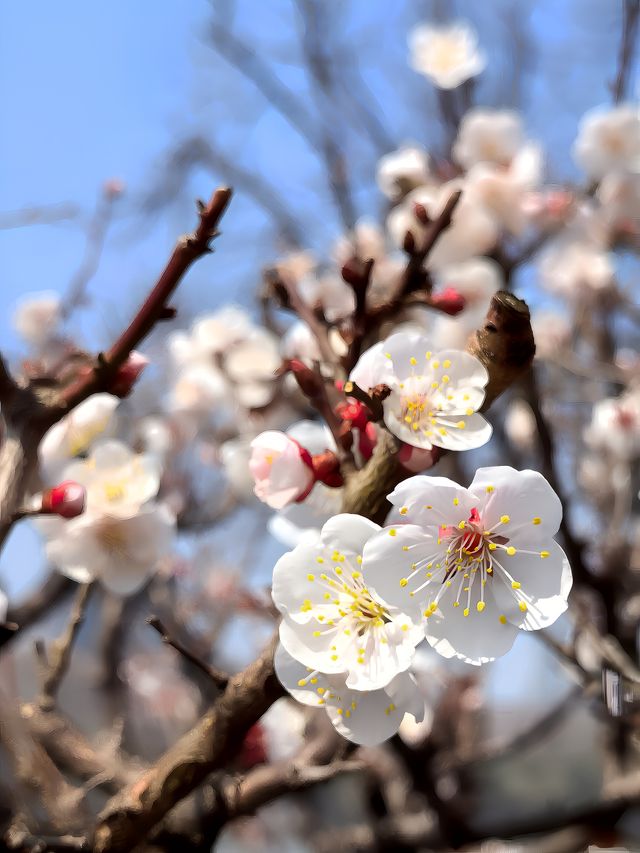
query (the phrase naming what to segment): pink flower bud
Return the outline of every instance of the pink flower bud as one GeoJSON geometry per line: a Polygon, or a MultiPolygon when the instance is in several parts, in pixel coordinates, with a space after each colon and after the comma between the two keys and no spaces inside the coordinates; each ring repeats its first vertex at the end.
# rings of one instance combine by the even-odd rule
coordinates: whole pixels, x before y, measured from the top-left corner
{"type": "Polygon", "coordinates": [[[465,306],[465,297],[453,287],[447,287],[438,293],[432,295],[431,300],[431,305],[441,311],[450,315],[454,316],[461,312],[465,306]]]}
{"type": "Polygon", "coordinates": [[[103,190],[104,194],[112,199],[114,199],[122,195],[125,190],[125,182],[117,178],[112,178],[105,181],[103,185],[103,190]]]}
{"type": "Polygon", "coordinates": [[[130,394],[135,384],[145,367],[150,363],[149,359],[140,353],[134,350],[130,354],[128,359],[118,370],[108,390],[113,395],[120,398],[125,398],[130,394]]]}
{"type": "Polygon", "coordinates": [[[346,401],[342,401],[336,405],[336,414],[344,421],[350,421],[353,427],[364,430],[371,417],[371,413],[366,405],[360,401],[349,396],[346,401]]]}
{"type": "Polygon", "coordinates": [[[40,512],[44,514],[54,514],[67,519],[75,518],[83,513],[86,500],[86,492],[85,487],[74,481],[65,481],[49,489],[42,493],[40,512]]]}
{"type": "Polygon", "coordinates": [[[416,447],[403,443],[398,453],[397,458],[402,467],[413,473],[419,473],[432,467],[438,460],[441,454],[440,447],[434,447],[430,449],[425,449],[416,447]]]}
{"type": "Polygon", "coordinates": [[[309,493],[315,482],[315,477],[310,454],[293,439],[282,432],[274,431],[266,431],[257,436],[251,443],[252,453],[249,462],[249,467],[255,481],[254,492],[259,499],[274,509],[281,509],[291,503],[303,500],[309,493]]]}

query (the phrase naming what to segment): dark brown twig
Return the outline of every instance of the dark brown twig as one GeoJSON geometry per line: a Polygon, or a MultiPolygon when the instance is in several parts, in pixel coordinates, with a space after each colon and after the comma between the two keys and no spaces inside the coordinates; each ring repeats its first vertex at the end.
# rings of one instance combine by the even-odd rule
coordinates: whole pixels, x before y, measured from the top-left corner
{"type": "Polygon", "coordinates": [[[160,635],[163,643],[170,646],[194,666],[207,675],[218,688],[223,689],[227,686],[229,679],[229,675],[205,662],[196,653],[189,649],[177,639],[169,634],[167,628],[158,616],[152,615],[147,619],[147,623],[160,635]]]}

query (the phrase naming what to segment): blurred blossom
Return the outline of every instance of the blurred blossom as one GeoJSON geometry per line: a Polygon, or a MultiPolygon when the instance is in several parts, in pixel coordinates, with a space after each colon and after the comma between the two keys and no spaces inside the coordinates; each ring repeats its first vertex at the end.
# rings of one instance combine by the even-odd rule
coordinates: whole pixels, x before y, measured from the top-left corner
{"type": "Polygon", "coordinates": [[[156,719],[165,722],[178,724],[181,726],[191,724],[197,716],[201,697],[197,687],[181,675],[172,650],[168,652],[162,651],[153,654],[139,653],[130,657],[121,665],[120,674],[130,690],[144,703],[139,715],[145,722],[156,719]]]}
{"type": "Polygon", "coordinates": [[[251,454],[251,447],[252,437],[241,437],[225,441],[220,448],[220,455],[227,479],[234,494],[242,500],[248,500],[254,496],[254,479],[249,466],[249,461],[251,454]]]}
{"type": "Polygon", "coordinates": [[[596,195],[601,204],[603,216],[615,231],[636,235],[640,234],[640,174],[626,174],[622,172],[616,172],[605,175],[598,187],[596,195]]]}
{"type": "MultiPolygon", "coordinates": [[[[300,280],[298,287],[299,292],[304,301],[312,307],[320,306],[327,320],[332,323],[350,316],[353,312],[355,307],[355,298],[353,290],[336,274],[328,273],[316,277],[308,276],[300,280]]],[[[369,257],[365,253],[363,257],[369,257]]]]}
{"type": "Polygon", "coordinates": [[[281,277],[287,278],[295,283],[299,282],[303,278],[313,273],[317,264],[316,260],[310,252],[306,251],[292,252],[278,259],[275,265],[275,267],[281,277]]]}
{"type": "Polygon", "coordinates": [[[261,718],[259,723],[262,730],[264,744],[266,748],[267,756],[270,762],[284,761],[293,757],[299,752],[304,743],[305,715],[300,706],[285,698],[276,701],[261,718]]]}
{"type": "Polygon", "coordinates": [[[261,408],[270,402],[275,392],[275,373],[281,364],[277,339],[268,330],[254,329],[247,338],[230,348],[224,361],[224,368],[233,385],[232,386],[239,403],[247,408],[261,408]]]}
{"type": "Polygon", "coordinates": [[[255,328],[246,310],[230,304],[210,314],[205,314],[195,320],[191,332],[192,345],[204,356],[210,356],[225,352],[230,346],[247,338],[255,328]]]}
{"type": "Polygon", "coordinates": [[[55,336],[62,318],[62,309],[60,295],[53,291],[41,291],[43,292],[32,293],[19,300],[13,315],[13,326],[26,343],[35,347],[41,347],[55,336]]]}
{"type": "Polygon", "coordinates": [[[536,357],[545,359],[557,357],[569,344],[571,335],[571,327],[567,317],[557,312],[541,310],[533,313],[531,322],[536,344],[536,357]]]}
{"type": "Polygon", "coordinates": [[[615,458],[630,460],[640,456],[640,389],[633,389],[614,399],[610,398],[598,401],[593,407],[591,423],[585,430],[584,439],[590,447],[608,452],[615,458]]]}
{"type": "Polygon", "coordinates": [[[129,596],[140,589],[158,566],[160,560],[169,555],[175,531],[175,517],[165,506],[148,504],[138,510],[136,515],[114,516],[103,513],[86,512],[81,516],[68,522],[51,520],[50,524],[41,523],[40,528],[46,538],[45,550],[47,557],[60,573],[80,583],[98,580],[115,595],[129,596]]]}
{"type": "Polygon", "coordinates": [[[428,154],[422,147],[414,146],[406,146],[383,156],[378,162],[377,173],[377,183],[383,194],[392,200],[401,198],[414,189],[429,182],[431,177],[430,170],[430,159],[428,154]]]}
{"type": "Polygon", "coordinates": [[[487,258],[472,258],[462,263],[445,267],[436,275],[436,282],[439,288],[452,288],[464,298],[464,310],[453,318],[439,314],[434,319],[432,332],[435,347],[442,348],[453,348],[464,349],[469,337],[484,321],[492,296],[505,285],[502,270],[496,262],[487,258]]]}
{"type": "Polygon", "coordinates": [[[426,24],[414,28],[409,35],[410,64],[413,69],[427,77],[438,87],[444,89],[453,89],[482,72],[487,64],[486,55],[479,49],[477,34],[470,24],[461,21],[450,25],[439,27],[426,24]]]}
{"type": "Polygon", "coordinates": [[[573,150],[574,158],[590,179],[598,180],[604,177],[606,173],[615,171],[632,172],[640,172],[640,111],[637,105],[624,104],[612,107],[599,107],[586,113],[581,120],[573,150]]]}
{"type": "Polygon", "coordinates": [[[613,286],[615,269],[612,255],[595,244],[584,241],[578,241],[564,235],[542,252],[538,266],[542,283],[549,291],[574,301],[583,299],[588,292],[596,293],[609,289],[613,286]]]}
{"type": "Polygon", "coordinates": [[[461,121],[457,138],[453,147],[453,157],[463,168],[468,169],[480,163],[490,164],[503,167],[508,167],[525,142],[521,119],[517,112],[509,110],[486,109],[478,107],[468,111],[461,121]]]}
{"type": "Polygon", "coordinates": [[[387,223],[391,237],[400,248],[403,244],[408,231],[412,234],[418,246],[423,241],[427,227],[418,220],[415,211],[416,202],[424,206],[430,219],[436,219],[453,193],[462,189],[463,195],[453,213],[451,226],[440,236],[427,260],[427,268],[438,271],[443,268],[489,251],[496,243],[499,231],[496,221],[484,204],[464,193],[464,183],[462,179],[457,179],[436,187],[422,187],[411,192],[389,215],[387,223]]]}
{"type": "Polygon", "coordinates": [[[534,414],[530,406],[524,400],[516,399],[509,403],[504,421],[504,429],[510,441],[519,449],[523,451],[530,451],[534,446],[534,442],[537,430],[534,414]]]}
{"type": "Polygon", "coordinates": [[[228,403],[228,388],[224,378],[220,371],[212,366],[197,363],[190,366],[180,373],[171,388],[167,406],[170,412],[183,413],[206,416],[221,403],[228,403]]]}
{"type": "Polygon", "coordinates": [[[102,393],[93,395],[83,402],[51,428],[46,433],[39,447],[40,464],[43,477],[49,484],[59,479],[63,469],[73,457],[86,453],[90,448],[96,438],[112,431],[115,425],[115,410],[119,404],[119,399],[109,394],[102,393]]]}
{"type": "Polygon", "coordinates": [[[174,447],[174,438],[171,427],[164,417],[154,415],[150,415],[139,420],[136,425],[136,431],[143,448],[145,452],[156,456],[159,460],[164,460],[174,447]]]}
{"type": "Polygon", "coordinates": [[[468,172],[466,180],[466,191],[468,199],[482,205],[503,230],[518,236],[522,234],[529,223],[529,216],[525,202],[527,194],[539,185],[542,174],[542,152],[538,145],[528,144],[517,153],[508,167],[504,168],[482,163],[476,165],[468,172]]]}
{"type": "Polygon", "coordinates": [[[141,506],[157,494],[161,475],[161,467],[157,457],[150,454],[134,454],[129,447],[118,441],[112,440],[98,443],[88,459],[71,463],[65,470],[65,479],[80,483],[87,491],[87,513],[103,513],[117,517],[126,518],[135,515],[141,506]]]}
{"type": "Polygon", "coordinates": [[[360,219],[357,223],[353,232],[339,238],[333,246],[332,255],[337,266],[342,267],[354,254],[354,245],[357,249],[357,254],[364,259],[372,259],[376,262],[382,261],[386,253],[386,242],[384,232],[376,222],[368,219],[360,219]]]}

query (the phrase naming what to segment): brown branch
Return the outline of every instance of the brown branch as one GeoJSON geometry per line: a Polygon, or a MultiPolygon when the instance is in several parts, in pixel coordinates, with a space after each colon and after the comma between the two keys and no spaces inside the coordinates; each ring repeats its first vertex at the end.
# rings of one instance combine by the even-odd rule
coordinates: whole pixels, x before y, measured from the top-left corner
{"type": "Polygon", "coordinates": [[[240,749],[245,733],[283,692],[273,670],[273,655],[277,639],[275,638],[262,655],[246,669],[231,679],[224,692],[195,726],[172,747],[133,785],[126,788],[109,802],[100,816],[94,837],[94,853],[124,853],[134,848],[162,818],[181,800],[194,790],[211,772],[224,766],[240,749]]]}
{"type": "Polygon", "coordinates": [[[229,675],[212,666],[200,658],[196,653],[189,649],[176,638],[170,635],[167,628],[158,616],[152,615],[147,619],[147,623],[160,635],[163,643],[172,647],[192,665],[207,675],[210,680],[219,688],[224,689],[227,685],[229,681],[229,675]]]}
{"type": "MultiPolygon", "coordinates": [[[[15,624],[15,630],[3,640],[7,642],[21,631],[29,627],[36,622],[69,594],[77,586],[74,582],[53,570],[42,584],[21,603],[17,605],[10,605],[7,614],[7,622],[15,624]]],[[[0,648],[4,643],[0,636],[0,648]]]]}
{"type": "Polygon", "coordinates": [[[83,623],[93,586],[90,582],[78,587],[78,591],[69,622],[62,636],[54,641],[48,655],[44,649],[44,644],[38,643],[36,647],[43,669],[43,676],[40,696],[37,703],[42,711],[50,710],[55,706],[57,693],[69,667],[73,647],[83,623]]]}
{"type": "Polygon", "coordinates": [[[214,193],[208,205],[200,204],[200,222],[195,232],[180,239],[168,263],[155,286],[129,325],[105,354],[100,357],[94,369],[65,389],[63,395],[64,411],[68,411],[93,393],[106,389],[118,368],[125,362],[132,350],[136,348],[161,318],[169,300],[185,273],[196,260],[211,252],[210,243],[217,233],[217,226],[229,203],[232,194],[229,188],[221,188],[214,193]]]}

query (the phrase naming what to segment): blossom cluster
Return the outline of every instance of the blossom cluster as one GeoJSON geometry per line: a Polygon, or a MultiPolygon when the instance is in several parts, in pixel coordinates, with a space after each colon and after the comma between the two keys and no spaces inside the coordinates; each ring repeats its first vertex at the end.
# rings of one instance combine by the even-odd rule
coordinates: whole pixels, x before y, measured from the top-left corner
{"type": "Polygon", "coordinates": [[[299,702],[324,707],[337,730],[356,743],[378,743],[397,731],[405,713],[420,721],[424,703],[411,672],[416,647],[424,640],[440,655],[480,666],[508,652],[520,630],[537,630],[552,624],[566,609],[572,578],[567,557],[554,539],[563,514],[559,499],[542,475],[535,471],[498,467],[479,469],[468,490],[444,477],[415,476],[404,481],[387,497],[393,508],[385,528],[359,516],[344,514],[330,518],[315,541],[303,542],[276,563],[273,578],[272,598],[283,618],[275,669],[283,685],[299,702]]]}

